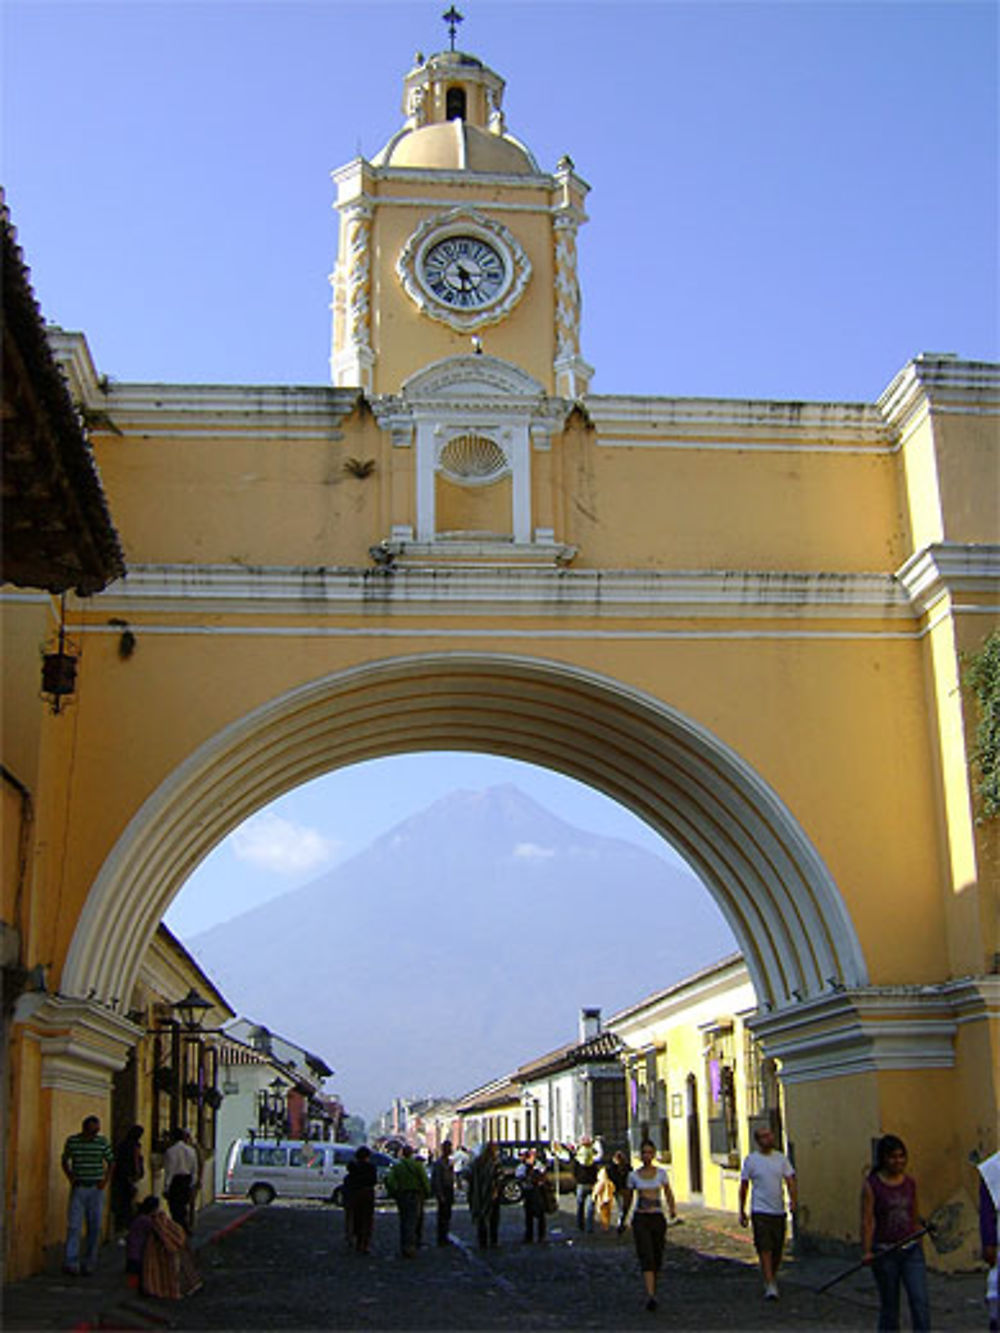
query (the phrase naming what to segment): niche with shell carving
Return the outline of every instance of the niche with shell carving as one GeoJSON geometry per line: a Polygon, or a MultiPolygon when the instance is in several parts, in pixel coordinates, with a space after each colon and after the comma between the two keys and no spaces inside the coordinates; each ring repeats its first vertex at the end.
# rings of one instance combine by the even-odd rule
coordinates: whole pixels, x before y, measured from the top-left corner
{"type": "Polygon", "coordinates": [[[498,442],[482,434],[467,432],[450,437],[442,446],[438,455],[435,482],[436,492],[435,503],[437,536],[473,540],[511,540],[513,530],[511,468],[506,454],[498,442]]]}

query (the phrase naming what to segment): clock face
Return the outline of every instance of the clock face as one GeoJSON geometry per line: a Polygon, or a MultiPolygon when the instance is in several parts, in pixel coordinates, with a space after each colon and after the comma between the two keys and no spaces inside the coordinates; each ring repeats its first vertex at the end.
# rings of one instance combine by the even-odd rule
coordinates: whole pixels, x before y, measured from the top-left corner
{"type": "Polygon", "coordinates": [[[531,263],[520,241],[506,226],[472,208],[459,207],[425,219],[404,244],[396,260],[396,272],[405,293],[423,314],[458,331],[472,331],[504,320],[521,300],[531,276],[531,263]]]}
{"type": "Polygon", "coordinates": [[[504,292],[508,281],[507,265],[499,251],[478,236],[456,234],[445,237],[427,248],[420,262],[420,273],[424,284],[431,295],[445,306],[456,311],[477,310],[490,305],[504,292]]]}

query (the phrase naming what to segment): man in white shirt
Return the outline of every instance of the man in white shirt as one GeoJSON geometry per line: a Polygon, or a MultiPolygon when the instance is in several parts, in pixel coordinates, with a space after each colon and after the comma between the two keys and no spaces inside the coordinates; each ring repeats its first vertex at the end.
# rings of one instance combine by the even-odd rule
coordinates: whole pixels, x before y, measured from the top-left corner
{"type": "Polygon", "coordinates": [[[193,1226],[194,1198],[200,1181],[201,1167],[199,1156],[191,1141],[190,1132],[179,1128],[173,1131],[172,1142],[165,1152],[163,1160],[164,1176],[164,1189],[171,1217],[190,1233],[193,1226]]]}
{"type": "Polygon", "coordinates": [[[786,1228],[785,1193],[787,1189],[789,1210],[794,1214],[797,1207],[797,1188],[794,1170],[785,1155],[776,1149],[774,1135],[769,1128],[756,1129],[754,1136],[758,1148],[746,1157],[742,1167],[739,1194],[740,1224],[745,1227],[752,1221],[754,1239],[764,1282],[764,1299],[777,1300],[779,1295],[776,1278],[783,1252],[786,1228]],[[746,1201],[752,1185],[751,1217],[747,1216],[746,1201]]]}

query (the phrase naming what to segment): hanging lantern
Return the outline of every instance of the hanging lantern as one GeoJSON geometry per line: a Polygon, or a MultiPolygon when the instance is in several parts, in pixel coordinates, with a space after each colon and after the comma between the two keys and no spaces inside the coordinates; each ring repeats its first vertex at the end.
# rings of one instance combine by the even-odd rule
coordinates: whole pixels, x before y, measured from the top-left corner
{"type": "Polygon", "coordinates": [[[77,663],[77,653],[67,637],[65,627],[65,593],[60,600],[60,619],[57,650],[43,654],[42,665],[42,694],[48,701],[53,713],[59,714],[64,699],[74,694],[76,687],[77,663]]]}

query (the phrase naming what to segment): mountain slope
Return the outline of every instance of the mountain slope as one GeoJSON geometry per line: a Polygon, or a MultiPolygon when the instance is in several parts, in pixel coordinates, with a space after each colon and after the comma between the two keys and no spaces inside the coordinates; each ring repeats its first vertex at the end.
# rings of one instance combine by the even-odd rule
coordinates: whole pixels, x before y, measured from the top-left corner
{"type": "Polygon", "coordinates": [[[457,791],[391,829],[363,852],[307,885],[184,941],[237,1010],[323,1056],[337,1071],[335,1085],[350,1110],[371,1118],[396,1095],[459,1094],[573,1038],[580,1006],[601,1006],[606,1016],[733,950],[733,936],[696,877],[623,840],[591,835],[560,820],[509,784],[480,792],[457,791]]]}

